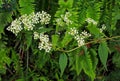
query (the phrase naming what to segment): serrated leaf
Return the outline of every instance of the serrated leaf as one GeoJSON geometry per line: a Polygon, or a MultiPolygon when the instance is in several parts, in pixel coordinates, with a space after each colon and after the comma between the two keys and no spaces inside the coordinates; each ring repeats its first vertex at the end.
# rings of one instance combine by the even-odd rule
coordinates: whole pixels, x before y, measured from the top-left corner
{"type": "Polygon", "coordinates": [[[34,0],[19,0],[20,10],[19,10],[22,15],[25,14],[29,14],[33,12],[34,12],[34,3],[33,5],[34,0]]]}
{"type": "Polygon", "coordinates": [[[49,55],[45,55],[47,54],[44,52],[40,52],[39,50],[39,55],[36,57],[38,57],[35,64],[36,64],[36,66],[40,69],[42,69],[45,64],[49,59],[49,55]]]}
{"type": "Polygon", "coordinates": [[[88,31],[89,30],[91,34],[95,35],[96,38],[98,38],[100,34],[100,30],[95,26],[92,24],[91,23],[88,27],[88,31]]]}
{"type": "Polygon", "coordinates": [[[86,54],[87,55],[83,56],[82,55],[83,59],[81,62],[82,67],[84,71],[87,75],[91,77],[91,81],[93,81],[95,78],[95,74],[93,69],[92,62],[90,58],[90,55],[86,54]]]}
{"type": "Polygon", "coordinates": [[[94,49],[90,49],[90,54],[92,62],[93,68],[94,72],[98,63],[98,60],[96,51],[94,49]]]}
{"type": "Polygon", "coordinates": [[[11,60],[9,57],[5,56],[6,57],[3,57],[4,62],[9,66],[10,66],[11,60]]]}
{"type": "Polygon", "coordinates": [[[99,46],[98,51],[99,57],[102,63],[107,70],[106,61],[107,63],[108,53],[108,48],[106,42],[101,42],[99,46]]]}
{"type": "Polygon", "coordinates": [[[66,8],[67,7],[68,8],[72,8],[73,4],[73,0],[67,0],[66,8]]]}
{"type": "Polygon", "coordinates": [[[120,53],[115,53],[112,59],[113,65],[114,63],[116,67],[119,68],[120,68],[120,53]]]}
{"type": "Polygon", "coordinates": [[[67,33],[66,33],[61,43],[62,43],[62,47],[65,47],[72,39],[71,35],[70,35],[67,33]]]}
{"type": "Polygon", "coordinates": [[[58,35],[52,35],[52,45],[54,49],[55,49],[58,43],[59,37],[58,35]]]}
{"type": "Polygon", "coordinates": [[[33,36],[31,32],[26,32],[25,36],[26,38],[27,50],[29,48],[32,42],[32,36],[33,36]]]}
{"type": "Polygon", "coordinates": [[[38,29],[37,32],[40,33],[44,33],[42,32],[46,33],[44,32],[50,32],[50,31],[54,29],[52,28],[48,28],[42,27],[38,29]]]}
{"type": "Polygon", "coordinates": [[[76,54],[75,63],[75,69],[77,73],[77,75],[79,75],[82,69],[81,60],[82,60],[81,56],[77,56],[76,54]]]}
{"type": "Polygon", "coordinates": [[[18,79],[15,81],[24,81],[24,79],[18,79]]]}
{"type": "Polygon", "coordinates": [[[59,2],[58,2],[60,6],[61,7],[68,8],[72,8],[73,4],[73,0],[69,0],[65,1],[63,0],[59,0],[59,2]]]}
{"type": "Polygon", "coordinates": [[[86,14],[87,18],[91,18],[95,20],[99,20],[100,16],[100,11],[101,3],[99,2],[100,3],[96,3],[92,5],[87,8],[87,16],[86,14]]]}
{"type": "Polygon", "coordinates": [[[66,54],[60,54],[59,61],[60,68],[61,74],[60,75],[62,76],[67,65],[67,58],[66,54]]]}

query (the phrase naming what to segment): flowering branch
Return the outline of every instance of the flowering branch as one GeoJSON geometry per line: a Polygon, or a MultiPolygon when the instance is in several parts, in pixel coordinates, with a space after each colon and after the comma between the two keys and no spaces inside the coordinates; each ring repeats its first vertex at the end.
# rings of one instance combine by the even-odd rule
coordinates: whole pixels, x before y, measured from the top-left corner
{"type": "MultiPolygon", "coordinates": [[[[97,43],[101,41],[104,41],[104,40],[112,40],[112,39],[120,38],[120,36],[106,37],[106,38],[98,39],[85,43],[84,45],[87,45],[92,43],[97,43]]],[[[58,50],[62,52],[65,52],[68,53],[71,52],[80,48],[81,46],[75,47],[75,48],[69,50],[58,50]]],[[[82,46],[84,46],[82,45],[82,46]]]]}

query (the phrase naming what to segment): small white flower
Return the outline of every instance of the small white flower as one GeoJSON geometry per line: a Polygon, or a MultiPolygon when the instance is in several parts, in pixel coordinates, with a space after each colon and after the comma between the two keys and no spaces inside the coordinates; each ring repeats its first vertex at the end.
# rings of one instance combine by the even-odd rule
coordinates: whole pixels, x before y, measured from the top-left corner
{"type": "Polygon", "coordinates": [[[91,18],[87,18],[86,21],[89,23],[94,23],[92,24],[97,25],[97,22],[91,18]]]}
{"type": "Polygon", "coordinates": [[[44,49],[46,52],[50,52],[50,51],[52,47],[52,45],[49,41],[48,35],[44,35],[42,32],[39,37],[40,40],[38,48],[40,49],[38,50],[40,50],[44,49]]]}
{"type": "Polygon", "coordinates": [[[21,21],[19,19],[15,19],[17,20],[14,20],[11,24],[7,29],[7,30],[12,32],[16,35],[23,29],[21,25],[21,21]]]}
{"type": "Polygon", "coordinates": [[[85,44],[85,42],[84,38],[80,37],[82,36],[76,35],[74,38],[76,39],[79,47],[85,44]]]}
{"type": "Polygon", "coordinates": [[[100,30],[100,33],[104,32],[103,31],[101,27],[99,30],[100,30]]]}
{"type": "Polygon", "coordinates": [[[19,18],[19,19],[14,20],[11,24],[7,29],[7,30],[12,32],[16,35],[24,28],[24,29],[29,31],[34,29],[36,23],[37,24],[39,23],[44,24],[49,24],[49,23],[51,16],[45,12],[44,11],[40,12],[42,13],[38,12],[35,14],[34,12],[30,14],[29,15],[25,14],[20,17],[19,18]],[[23,28],[22,27],[23,25],[23,28]]]}
{"type": "Polygon", "coordinates": [[[106,25],[104,23],[102,26],[103,31],[104,30],[106,29],[106,25]]]}
{"type": "Polygon", "coordinates": [[[91,34],[84,30],[85,31],[81,32],[80,36],[84,38],[90,37],[91,35],[91,34]]]}
{"type": "Polygon", "coordinates": [[[25,15],[21,16],[21,20],[24,25],[24,29],[30,31],[28,30],[33,30],[33,29],[35,25],[33,24],[30,14],[29,17],[26,13],[25,15]]]}
{"type": "Polygon", "coordinates": [[[38,48],[40,49],[38,50],[42,50],[44,47],[44,42],[39,42],[38,48]]]}
{"type": "Polygon", "coordinates": [[[104,25],[103,23],[102,28],[99,29],[101,34],[106,28],[105,23],[104,25]]]}
{"type": "Polygon", "coordinates": [[[74,27],[75,28],[70,28],[70,32],[68,32],[69,34],[73,36],[78,34],[78,30],[74,27]]]}
{"type": "Polygon", "coordinates": [[[64,14],[60,15],[60,18],[57,18],[56,21],[59,26],[63,26],[64,24],[67,25],[71,25],[72,24],[72,20],[71,22],[70,18],[72,14],[69,12],[67,12],[63,15],[64,14]]]}
{"type": "Polygon", "coordinates": [[[73,15],[69,12],[66,12],[65,16],[69,17],[73,15]]]}
{"type": "Polygon", "coordinates": [[[86,31],[81,32],[80,36],[79,34],[78,36],[78,32],[75,28],[71,28],[71,31],[68,33],[73,36],[74,36],[74,38],[77,42],[79,47],[85,45],[85,39],[91,36],[91,34],[90,34],[86,31]]]}
{"type": "Polygon", "coordinates": [[[63,19],[67,25],[68,25],[72,24],[72,21],[68,18],[72,15],[71,14],[70,12],[66,12],[64,16],[62,16],[63,19]]]}
{"type": "Polygon", "coordinates": [[[46,52],[50,52],[51,48],[52,48],[52,44],[50,43],[46,43],[46,46],[45,44],[44,48],[46,52]]]}
{"type": "Polygon", "coordinates": [[[38,24],[39,22],[39,18],[38,14],[40,14],[40,12],[37,12],[36,15],[33,11],[33,13],[29,15],[29,19],[30,18],[32,23],[34,24],[38,24]]]}
{"type": "Polygon", "coordinates": [[[61,18],[58,18],[56,19],[57,25],[61,26],[65,25],[64,24],[61,18]]]}
{"type": "Polygon", "coordinates": [[[45,42],[49,42],[49,40],[48,35],[44,35],[42,32],[39,37],[40,41],[45,42]]]}
{"type": "Polygon", "coordinates": [[[49,24],[49,22],[51,18],[51,16],[45,12],[43,10],[40,14],[36,14],[39,16],[41,24],[49,24]]]}
{"type": "Polygon", "coordinates": [[[80,36],[79,35],[75,35],[74,38],[76,40],[80,40],[80,36]]]}
{"type": "Polygon", "coordinates": [[[39,33],[38,32],[34,32],[34,39],[39,39],[39,33]]]}
{"type": "Polygon", "coordinates": [[[78,44],[79,47],[85,45],[85,40],[83,38],[79,38],[81,39],[77,40],[78,44]]]}

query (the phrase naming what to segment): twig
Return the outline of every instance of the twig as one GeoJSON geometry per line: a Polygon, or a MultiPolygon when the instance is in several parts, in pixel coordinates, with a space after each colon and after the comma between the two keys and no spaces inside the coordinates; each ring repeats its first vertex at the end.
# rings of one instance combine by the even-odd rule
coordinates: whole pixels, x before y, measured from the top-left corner
{"type": "MultiPolygon", "coordinates": [[[[97,43],[101,41],[110,40],[117,38],[120,38],[120,36],[116,36],[112,37],[108,37],[100,39],[97,39],[86,43],[83,45],[87,45],[93,43],[97,43]]],[[[71,52],[75,50],[80,48],[82,46],[78,47],[80,46],[73,48],[74,49],[66,50],[61,50],[61,49],[58,51],[69,53],[67,52],[71,52]]]]}

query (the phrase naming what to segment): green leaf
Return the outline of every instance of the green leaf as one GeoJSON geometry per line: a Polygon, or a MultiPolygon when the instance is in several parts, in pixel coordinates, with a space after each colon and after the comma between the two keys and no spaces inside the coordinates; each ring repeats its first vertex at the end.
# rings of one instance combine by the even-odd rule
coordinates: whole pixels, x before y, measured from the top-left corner
{"type": "Polygon", "coordinates": [[[40,81],[47,81],[46,77],[42,76],[40,77],[40,81]]]}
{"type": "Polygon", "coordinates": [[[98,21],[100,17],[100,11],[101,3],[99,1],[98,3],[94,3],[90,5],[87,9],[87,16],[86,14],[87,18],[91,18],[98,21]]]}
{"type": "Polygon", "coordinates": [[[12,14],[7,12],[3,12],[5,13],[0,13],[0,34],[3,33],[4,33],[4,29],[7,24],[8,23],[12,21],[12,14]]]}
{"type": "Polygon", "coordinates": [[[108,48],[106,42],[101,42],[98,49],[98,53],[101,61],[105,68],[107,69],[106,62],[107,62],[108,54],[108,48]]]}
{"type": "Polygon", "coordinates": [[[114,5],[116,6],[113,8],[112,18],[111,29],[114,30],[116,29],[116,24],[117,22],[120,18],[120,12],[119,14],[120,10],[118,5],[114,5]]]}
{"type": "Polygon", "coordinates": [[[67,58],[66,54],[60,54],[59,61],[60,68],[61,72],[61,76],[62,76],[67,65],[67,58]]]}
{"type": "Polygon", "coordinates": [[[11,60],[10,58],[6,56],[7,57],[3,57],[5,63],[9,66],[10,66],[11,60]]]}
{"type": "Polygon", "coordinates": [[[34,5],[33,4],[34,0],[19,0],[20,10],[19,10],[22,16],[24,14],[29,14],[33,12],[34,12],[34,5]]]}
{"type": "Polygon", "coordinates": [[[54,49],[55,49],[58,44],[59,36],[57,35],[52,35],[52,45],[54,49]]]}
{"type": "Polygon", "coordinates": [[[91,34],[95,35],[96,38],[98,38],[100,34],[100,31],[95,25],[91,24],[87,27],[91,34]]]}
{"type": "Polygon", "coordinates": [[[15,81],[24,81],[24,79],[18,79],[15,81]]]}
{"type": "Polygon", "coordinates": [[[90,55],[92,62],[94,72],[96,68],[98,63],[98,60],[96,51],[94,49],[90,49],[90,55]]]}
{"type": "Polygon", "coordinates": [[[70,35],[66,32],[64,37],[62,41],[62,47],[65,47],[72,39],[71,35],[70,35]]]}
{"type": "Polygon", "coordinates": [[[25,36],[26,38],[27,49],[26,50],[29,48],[32,42],[32,35],[33,37],[32,32],[26,32],[25,36]]]}
{"type": "Polygon", "coordinates": [[[75,69],[77,73],[77,75],[79,75],[82,69],[81,60],[82,60],[81,56],[76,55],[75,60],[75,69]]]}
{"type": "Polygon", "coordinates": [[[119,68],[120,68],[120,53],[118,52],[116,53],[115,53],[112,59],[113,65],[114,63],[116,67],[119,68]]]}
{"type": "Polygon", "coordinates": [[[39,52],[36,59],[35,64],[36,66],[34,67],[38,67],[40,69],[44,68],[42,67],[45,66],[46,63],[49,59],[49,55],[48,55],[44,52],[40,52],[39,50],[39,52]]]}
{"type": "Polygon", "coordinates": [[[88,55],[83,56],[83,60],[81,62],[82,67],[85,73],[89,76],[90,76],[92,81],[95,79],[95,74],[93,69],[92,62],[90,58],[90,55],[86,54],[88,55]]]}
{"type": "Polygon", "coordinates": [[[54,29],[52,28],[48,28],[42,27],[38,29],[37,32],[40,33],[44,33],[42,32],[46,33],[44,32],[50,32],[50,31],[54,29]]]}
{"type": "Polygon", "coordinates": [[[68,8],[72,8],[73,4],[73,1],[75,0],[67,0],[66,7],[68,8]]]}
{"type": "Polygon", "coordinates": [[[60,6],[60,7],[65,8],[72,8],[73,4],[73,0],[66,0],[68,1],[63,0],[59,0],[59,2],[58,2],[60,6]]]}

